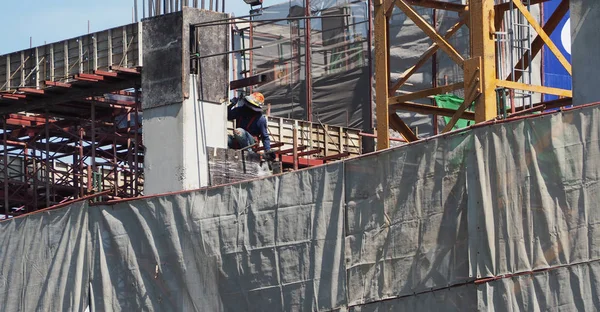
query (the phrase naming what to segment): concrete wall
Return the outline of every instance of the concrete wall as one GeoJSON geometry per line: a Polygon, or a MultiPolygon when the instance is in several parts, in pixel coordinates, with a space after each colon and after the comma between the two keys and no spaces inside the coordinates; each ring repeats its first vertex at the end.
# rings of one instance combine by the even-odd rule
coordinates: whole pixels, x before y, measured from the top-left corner
{"type": "Polygon", "coordinates": [[[600,2],[596,0],[571,0],[570,5],[572,42],[573,89],[573,105],[580,105],[600,101],[600,93],[598,89],[599,85],[600,63],[598,59],[600,48],[600,2]]]}

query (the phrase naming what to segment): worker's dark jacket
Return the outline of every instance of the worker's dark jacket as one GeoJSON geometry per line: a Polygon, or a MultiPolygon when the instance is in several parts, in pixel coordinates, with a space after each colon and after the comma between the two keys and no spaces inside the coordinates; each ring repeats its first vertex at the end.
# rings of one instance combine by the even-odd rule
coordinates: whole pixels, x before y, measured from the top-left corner
{"type": "Polygon", "coordinates": [[[270,140],[268,132],[266,117],[259,112],[256,112],[245,106],[240,107],[235,105],[237,103],[232,103],[228,108],[227,116],[228,120],[236,120],[236,127],[244,129],[253,136],[258,138],[262,141],[265,151],[270,151],[270,140]]]}

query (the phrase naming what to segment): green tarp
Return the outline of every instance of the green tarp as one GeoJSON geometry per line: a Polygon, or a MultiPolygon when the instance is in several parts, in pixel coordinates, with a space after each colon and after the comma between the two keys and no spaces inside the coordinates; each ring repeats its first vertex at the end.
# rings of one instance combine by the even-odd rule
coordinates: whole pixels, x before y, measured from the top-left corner
{"type": "MultiPolygon", "coordinates": [[[[442,95],[438,95],[434,97],[438,107],[446,108],[456,110],[464,103],[464,99],[454,95],[450,94],[444,94],[442,95]]],[[[459,119],[453,128],[453,130],[464,128],[469,126],[473,124],[474,122],[470,120],[463,119],[459,119]]],[[[450,123],[451,117],[444,117],[445,124],[450,123]]],[[[473,111],[473,105],[466,110],[469,111],[473,111]]]]}

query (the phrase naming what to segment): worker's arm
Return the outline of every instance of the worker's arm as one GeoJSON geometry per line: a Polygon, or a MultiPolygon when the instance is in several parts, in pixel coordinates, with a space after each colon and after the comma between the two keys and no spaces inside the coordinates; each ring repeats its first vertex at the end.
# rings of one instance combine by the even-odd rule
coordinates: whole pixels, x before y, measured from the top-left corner
{"type": "Polygon", "coordinates": [[[260,128],[262,141],[265,152],[269,152],[270,150],[270,140],[268,132],[267,124],[267,120],[265,116],[261,116],[261,117],[258,121],[258,125],[260,128]]]}
{"type": "Polygon", "coordinates": [[[240,111],[240,107],[237,103],[242,104],[237,98],[233,98],[231,101],[231,105],[230,103],[227,107],[227,119],[229,120],[233,120],[239,117],[240,111]]]}

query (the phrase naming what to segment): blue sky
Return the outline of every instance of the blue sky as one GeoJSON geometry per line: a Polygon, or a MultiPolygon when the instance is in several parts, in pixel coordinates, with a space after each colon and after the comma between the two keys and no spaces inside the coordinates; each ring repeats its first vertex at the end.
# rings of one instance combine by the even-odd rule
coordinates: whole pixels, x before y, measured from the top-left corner
{"type": "MultiPolygon", "coordinates": [[[[132,22],[133,0],[22,0],[18,1],[10,0],[2,4],[3,8],[2,17],[0,21],[0,28],[4,30],[0,32],[0,55],[29,48],[31,35],[33,42],[33,46],[37,46],[78,36],[87,33],[89,19],[91,32],[103,30],[113,27],[127,24],[132,22]]],[[[241,0],[226,0],[226,11],[237,16],[248,15],[249,6],[241,0]]],[[[286,0],[264,0],[265,6],[288,1],[286,0]]],[[[141,3],[148,0],[138,0],[141,19],[141,3]]]]}

